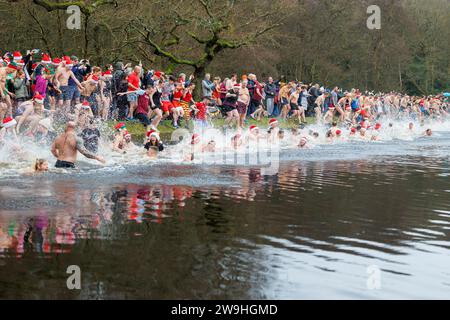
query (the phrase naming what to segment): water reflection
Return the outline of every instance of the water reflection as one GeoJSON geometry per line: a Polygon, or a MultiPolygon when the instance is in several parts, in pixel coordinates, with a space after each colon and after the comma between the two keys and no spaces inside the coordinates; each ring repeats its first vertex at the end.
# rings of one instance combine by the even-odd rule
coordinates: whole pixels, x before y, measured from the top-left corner
{"type": "Polygon", "coordinates": [[[27,180],[1,183],[0,246],[0,282],[6,290],[0,290],[0,298],[22,297],[93,298],[156,298],[160,299],[235,298],[448,298],[450,275],[447,267],[450,262],[450,199],[448,195],[448,158],[403,156],[349,161],[305,161],[285,162],[276,176],[265,176],[260,169],[227,167],[202,169],[208,174],[230,183],[226,185],[189,186],[191,173],[184,168],[160,169],[160,176],[144,172],[138,173],[141,179],[148,179],[149,183],[114,183],[106,185],[81,177],[53,177],[49,181],[27,180]],[[80,294],[64,290],[65,266],[78,263],[86,273],[85,286],[80,294]],[[375,264],[383,271],[383,288],[377,292],[366,289],[366,267],[375,264]],[[165,175],[185,180],[186,185],[155,183],[165,175]],[[28,274],[22,268],[35,270],[28,274]],[[37,283],[45,286],[37,291],[37,283]]]}

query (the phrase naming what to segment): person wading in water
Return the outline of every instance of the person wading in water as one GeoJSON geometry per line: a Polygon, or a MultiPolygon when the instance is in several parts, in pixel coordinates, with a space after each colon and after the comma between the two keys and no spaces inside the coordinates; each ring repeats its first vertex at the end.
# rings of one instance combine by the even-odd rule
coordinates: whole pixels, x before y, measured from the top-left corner
{"type": "Polygon", "coordinates": [[[68,122],[65,132],[56,138],[52,145],[51,150],[52,154],[58,159],[55,166],[57,168],[75,168],[75,164],[77,157],[77,152],[79,152],[89,159],[94,159],[102,163],[105,163],[105,160],[101,157],[94,154],[88,151],[84,146],[83,140],[81,138],[77,137],[75,132],[76,124],[73,122],[68,122]]]}

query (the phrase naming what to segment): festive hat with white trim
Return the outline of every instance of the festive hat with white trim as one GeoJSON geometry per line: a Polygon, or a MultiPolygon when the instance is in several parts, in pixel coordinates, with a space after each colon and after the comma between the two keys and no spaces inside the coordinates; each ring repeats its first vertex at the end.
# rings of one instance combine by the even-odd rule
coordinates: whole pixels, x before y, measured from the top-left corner
{"type": "Polygon", "coordinates": [[[39,104],[43,104],[44,102],[44,98],[38,93],[36,93],[33,98],[33,101],[39,104]]]}
{"type": "Polygon", "coordinates": [[[19,61],[23,58],[20,52],[21,51],[17,51],[13,53],[13,58],[15,61],[19,61]]]}
{"type": "Polygon", "coordinates": [[[10,128],[16,125],[17,123],[17,122],[14,118],[10,117],[7,117],[3,119],[2,123],[2,127],[5,128],[10,128]]]}
{"type": "Polygon", "coordinates": [[[49,55],[45,54],[43,54],[41,62],[45,64],[49,64],[53,62],[52,61],[49,55]]]}

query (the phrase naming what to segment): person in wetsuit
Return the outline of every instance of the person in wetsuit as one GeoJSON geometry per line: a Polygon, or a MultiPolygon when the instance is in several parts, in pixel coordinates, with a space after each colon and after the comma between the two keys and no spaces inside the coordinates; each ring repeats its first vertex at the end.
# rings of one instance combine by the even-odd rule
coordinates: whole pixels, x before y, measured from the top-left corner
{"type": "Polygon", "coordinates": [[[97,154],[98,150],[98,146],[100,137],[100,132],[98,128],[97,128],[95,124],[95,120],[90,120],[90,125],[82,131],[80,135],[83,140],[84,144],[84,146],[88,151],[94,153],[92,154],[97,154]]]}

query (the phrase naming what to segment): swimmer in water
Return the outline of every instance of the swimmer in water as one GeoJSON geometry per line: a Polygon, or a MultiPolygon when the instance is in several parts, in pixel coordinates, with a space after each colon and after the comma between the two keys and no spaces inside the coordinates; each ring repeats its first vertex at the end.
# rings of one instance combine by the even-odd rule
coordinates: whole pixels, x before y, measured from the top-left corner
{"type": "Polygon", "coordinates": [[[210,140],[205,146],[203,146],[202,150],[203,152],[214,153],[216,150],[216,142],[214,140],[210,140]]]}
{"type": "Polygon", "coordinates": [[[71,121],[72,122],[68,122],[64,133],[58,136],[53,143],[51,149],[52,154],[57,158],[56,168],[67,168],[74,169],[77,158],[77,153],[79,152],[89,159],[94,159],[101,163],[105,163],[104,158],[96,155],[88,151],[85,147],[82,139],[76,135],[76,123],[71,121]]]}
{"type": "Polygon", "coordinates": [[[231,139],[231,144],[232,148],[236,150],[240,148],[243,144],[243,142],[241,138],[241,134],[237,133],[239,134],[234,135],[231,139]]]}
{"type": "Polygon", "coordinates": [[[426,136],[431,137],[433,134],[431,129],[427,129],[424,134],[424,136],[426,136]]]}
{"type": "Polygon", "coordinates": [[[34,165],[34,171],[37,172],[47,172],[49,168],[48,163],[48,161],[44,159],[36,159],[36,161],[34,165]]]}
{"type": "Polygon", "coordinates": [[[156,160],[158,153],[163,151],[164,150],[164,146],[160,139],[160,138],[157,132],[153,130],[152,130],[148,132],[147,133],[147,141],[144,147],[147,151],[147,155],[151,158],[156,160]]]}
{"type": "Polygon", "coordinates": [[[309,144],[308,146],[308,141],[307,137],[302,137],[300,140],[300,142],[298,146],[299,148],[304,149],[310,149],[309,144]]]}
{"type": "Polygon", "coordinates": [[[202,149],[201,142],[201,138],[199,134],[196,133],[192,135],[190,145],[190,153],[186,154],[184,157],[184,161],[194,161],[195,157],[195,153],[201,151],[202,149]]]}

